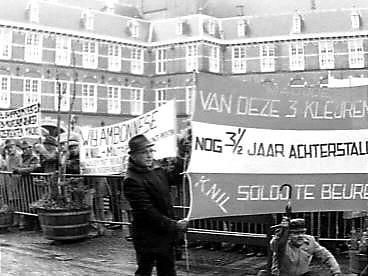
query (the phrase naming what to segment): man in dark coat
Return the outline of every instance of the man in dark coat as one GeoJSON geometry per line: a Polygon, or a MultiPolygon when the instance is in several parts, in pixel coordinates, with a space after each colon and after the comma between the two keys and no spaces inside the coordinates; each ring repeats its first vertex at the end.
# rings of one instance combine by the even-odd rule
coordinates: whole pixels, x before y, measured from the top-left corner
{"type": "Polygon", "coordinates": [[[127,174],[123,182],[124,193],[131,206],[133,219],[132,224],[132,234],[136,255],[138,267],[135,276],[150,276],[154,265],[156,264],[157,276],[176,276],[175,263],[175,240],[179,232],[187,230],[187,220],[174,220],[174,210],[171,201],[169,187],[169,177],[166,171],[154,164],[152,144],[144,135],[137,135],[129,140],[129,155],[130,155],[127,174]]]}

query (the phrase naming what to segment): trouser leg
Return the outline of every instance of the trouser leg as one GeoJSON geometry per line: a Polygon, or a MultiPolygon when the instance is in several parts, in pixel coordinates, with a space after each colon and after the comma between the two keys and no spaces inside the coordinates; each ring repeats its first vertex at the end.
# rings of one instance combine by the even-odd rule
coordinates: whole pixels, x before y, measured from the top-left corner
{"type": "Polygon", "coordinates": [[[136,251],[136,255],[137,263],[138,267],[135,273],[135,276],[151,276],[154,264],[155,258],[155,257],[152,253],[148,253],[144,252],[136,251]]]}
{"type": "Polygon", "coordinates": [[[156,262],[157,276],[176,276],[175,261],[175,251],[173,247],[168,254],[158,254],[156,260],[156,262]]]}

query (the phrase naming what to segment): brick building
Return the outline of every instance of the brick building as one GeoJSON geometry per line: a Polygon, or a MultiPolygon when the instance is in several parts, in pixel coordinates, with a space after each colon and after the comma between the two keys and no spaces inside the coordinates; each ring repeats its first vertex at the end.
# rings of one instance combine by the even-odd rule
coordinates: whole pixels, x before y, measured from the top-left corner
{"type": "Polygon", "coordinates": [[[176,98],[179,120],[187,117],[191,112],[194,89],[193,70],[209,72],[215,74],[228,75],[243,81],[255,81],[281,88],[292,86],[327,86],[337,79],[347,80],[349,85],[365,83],[368,78],[366,70],[368,62],[368,9],[357,7],[349,9],[321,10],[317,9],[274,14],[247,15],[227,17],[216,17],[203,14],[197,14],[153,20],[141,19],[142,13],[133,7],[126,7],[106,2],[100,10],[68,5],[56,1],[16,0],[10,4],[0,0],[0,109],[14,108],[40,101],[44,119],[52,119],[56,117],[58,89],[63,93],[61,108],[65,120],[70,101],[75,93],[73,112],[79,119],[78,124],[98,126],[102,122],[109,124],[128,119],[148,111],[170,99],[176,98]]]}

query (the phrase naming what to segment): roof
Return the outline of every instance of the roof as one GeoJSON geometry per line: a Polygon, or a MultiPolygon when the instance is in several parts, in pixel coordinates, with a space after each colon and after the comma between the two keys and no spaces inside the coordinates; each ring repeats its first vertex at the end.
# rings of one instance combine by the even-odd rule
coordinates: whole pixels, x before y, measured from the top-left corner
{"type": "MultiPolygon", "coordinates": [[[[36,29],[44,29],[55,32],[83,34],[87,37],[101,37],[138,43],[166,44],[185,41],[202,39],[220,43],[246,43],[255,40],[290,39],[303,38],[303,36],[319,36],[323,35],[330,36],[346,33],[347,35],[362,34],[368,34],[368,8],[352,9],[317,10],[298,12],[302,20],[302,29],[301,34],[291,34],[293,18],[296,12],[291,13],[251,16],[239,16],[227,18],[218,18],[202,14],[198,14],[152,21],[95,10],[91,10],[94,18],[94,30],[86,30],[81,23],[81,16],[86,8],[62,4],[58,2],[39,0],[39,23],[30,23],[26,11],[30,0],[17,0],[9,4],[5,1],[0,1],[0,24],[26,25],[36,29]],[[356,31],[352,30],[351,15],[354,10],[360,15],[360,29],[356,31]],[[237,26],[240,20],[247,22],[247,31],[245,37],[238,37],[237,26]],[[136,22],[139,27],[139,36],[134,39],[129,31],[132,22],[136,22]],[[212,21],[215,25],[215,33],[209,34],[207,24],[212,21]],[[177,33],[177,23],[183,24],[183,33],[177,33]]],[[[131,12],[137,17],[138,12],[131,12]]]]}

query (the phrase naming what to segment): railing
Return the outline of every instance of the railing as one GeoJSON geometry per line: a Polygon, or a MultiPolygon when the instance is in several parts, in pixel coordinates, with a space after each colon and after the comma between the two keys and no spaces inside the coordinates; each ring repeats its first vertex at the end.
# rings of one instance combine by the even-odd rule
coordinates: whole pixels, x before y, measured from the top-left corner
{"type": "MultiPolygon", "coordinates": [[[[193,239],[215,241],[229,241],[256,244],[265,244],[269,226],[281,221],[282,214],[271,214],[273,215],[249,216],[243,216],[194,220],[190,222],[189,237],[193,239]]],[[[122,176],[73,175],[73,177],[84,177],[86,182],[93,191],[90,197],[90,201],[95,213],[103,213],[102,220],[99,216],[94,218],[94,222],[107,223],[125,225],[130,223],[129,213],[127,211],[128,205],[122,194],[122,188],[121,184],[122,176]]],[[[41,198],[48,190],[48,186],[40,183],[48,183],[52,174],[40,174],[16,175],[9,172],[0,172],[0,205],[4,203],[9,205],[16,213],[27,215],[38,215],[30,208],[30,204],[41,198]]],[[[344,218],[344,212],[306,212],[304,213],[296,213],[295,216],[304,218],[308,227],[308,233],[318,237],[320,240],[333,241],[345,241],[351,233],[352,228],[362,231],[368,226],[366,219],[364,217],[349,219],[344,218]]],[[[171,191],[172,199],[175,205],[178,217],[183,217],[187,214],[189,207],[189,196],[188,187],[181,184],[174,187],[171,191]]]]}

